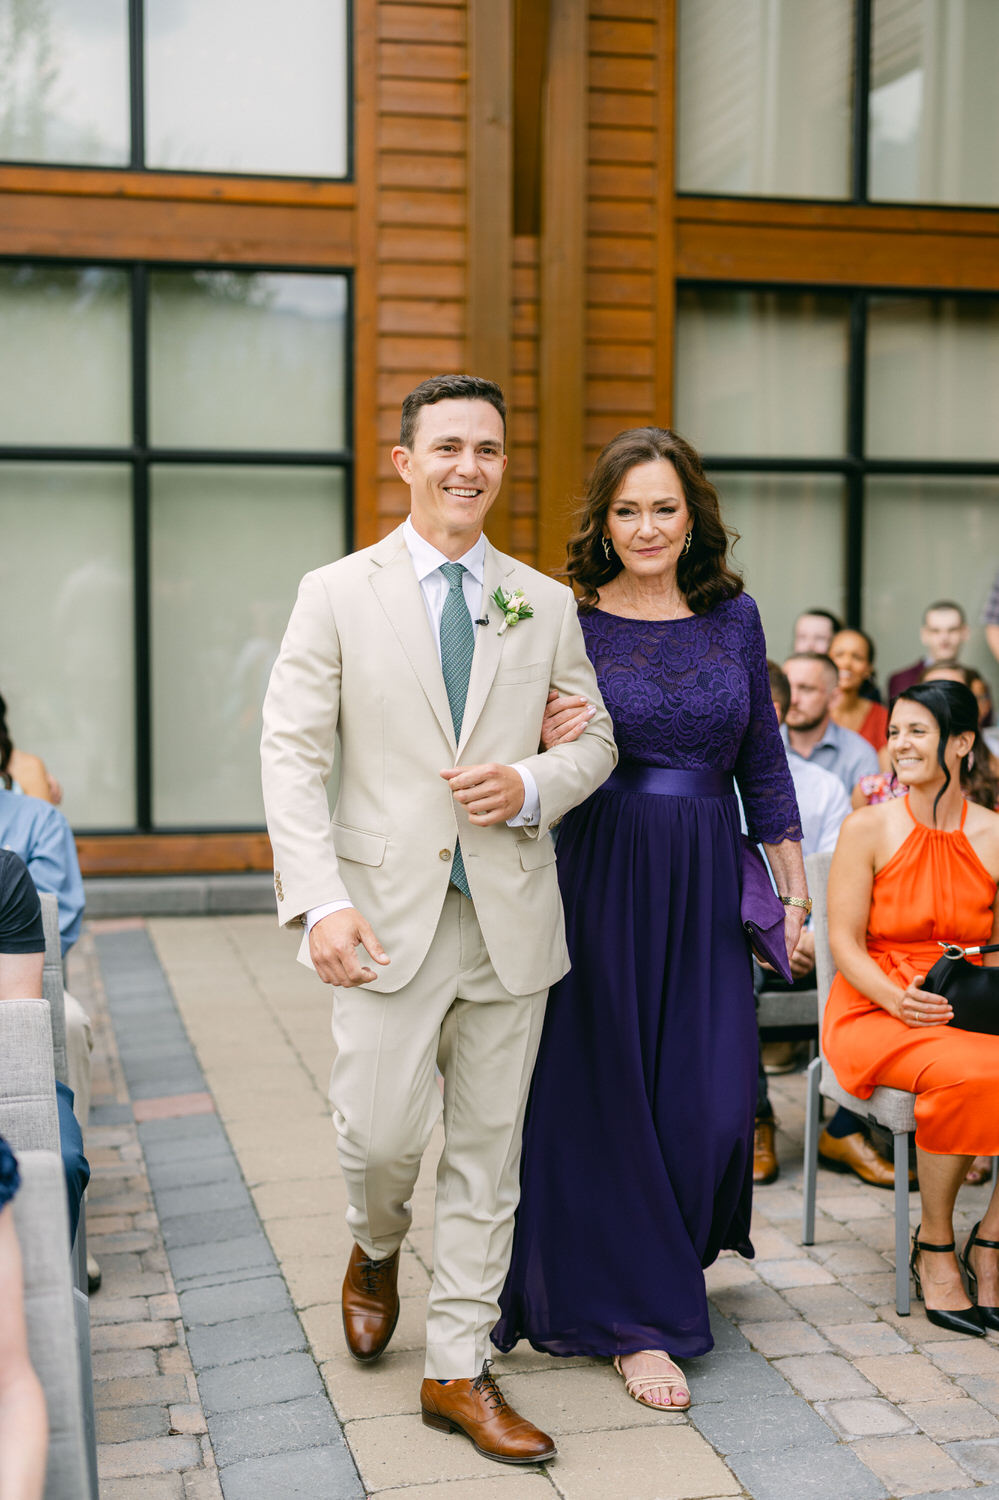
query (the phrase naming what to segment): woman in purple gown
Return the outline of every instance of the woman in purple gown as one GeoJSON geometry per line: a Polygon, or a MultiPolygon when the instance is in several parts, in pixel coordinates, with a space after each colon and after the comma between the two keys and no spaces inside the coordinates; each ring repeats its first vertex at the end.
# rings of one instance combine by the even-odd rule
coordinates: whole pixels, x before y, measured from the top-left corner
{"type": "MultiPolygon", "coordinates": [[[[807,908],[797,804],[770,696],[764,637],[757,609],[726,561],[729,536],[695,450],[669,430],[646,428],[622,433],[599,456],[569,553],[568,575],[581,592],[580,620],[620,751],[620,763],[604,786],[563,819],[557,860],[573,969],[551,992],[524,1132],[521,1194],[511,1263],[492,1340],[506,1352],[522,1338],[551,1355],[613,1356],[632,1396],[654,1407],[690,1405],[683,1375],[669,1357],[702,1355],[712,1347],[703,1271],[725,1247],[753,1256],[749,1235],[758,1047],[750,957],[740,919],[739,812],[732,779],[738,782],[752,836],[764,844],[786,907],[785,937],[792,952],[807,908]]],[[[557,700],[546,723],[546,744],[582,731],[580,701],[557,700]]]]}

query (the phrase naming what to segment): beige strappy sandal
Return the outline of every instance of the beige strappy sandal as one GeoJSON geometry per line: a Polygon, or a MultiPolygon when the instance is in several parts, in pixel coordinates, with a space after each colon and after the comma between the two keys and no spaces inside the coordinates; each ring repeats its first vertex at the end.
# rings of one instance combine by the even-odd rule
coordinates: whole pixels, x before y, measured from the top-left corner
{"type": "Polygon", "coordinates": [[[625,1381],[627,1393],[637,1402],[658,1411],[680,1411],[689,1409],[691,1403],[689,1389],[680,1369],[665,1351],[649,1349],[635,1352],[650,1355],[663,1362],[666,1367],[663,1375],[635,1377],[626,1377],[622,1369],[620,1356],[613,1358],[614,1369],[625,1381]],[[670,1393],[670,1404],[668,1405],[646,1399],[646,1392],[657,1387],[665,1387],[670,1393]],[[685,1402],[673,1403],[673,1392],[683,1392],[688,1396],[685,1402]]]}

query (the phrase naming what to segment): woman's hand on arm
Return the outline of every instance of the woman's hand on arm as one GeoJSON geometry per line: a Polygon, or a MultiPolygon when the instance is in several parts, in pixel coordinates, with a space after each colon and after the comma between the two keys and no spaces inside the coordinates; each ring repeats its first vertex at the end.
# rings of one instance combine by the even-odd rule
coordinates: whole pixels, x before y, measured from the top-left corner
{"type": "Polygon", "coordinates": [[[919,997],[929,998],[913,984],[905,992],[884,973],[867,951],[867,936],[873,887],[879,807],[854,813],[843,822],[831,865],[827,896],[828,927],[830,946],[837,969],[858,992],[907,1024],[915,1024],[914,1004],[919,997]],[[907,995],[910,1003],[903,1005],[907,995]]]}
{"type": "Polygon", "coordinates": [[[595,713],[595,708],[582,696],[562,697],[553,688],[549,693],[541,733],[541,750],[548,750],[559,744],[571,743],[578,739],[595,713]]]}

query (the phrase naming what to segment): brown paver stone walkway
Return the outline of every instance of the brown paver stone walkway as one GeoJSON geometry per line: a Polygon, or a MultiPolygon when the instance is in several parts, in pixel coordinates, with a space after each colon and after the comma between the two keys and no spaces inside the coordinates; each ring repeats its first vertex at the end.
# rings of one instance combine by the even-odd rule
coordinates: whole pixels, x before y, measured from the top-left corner
{"type": "MultiPolygon", "coordinates": [[[[588,1360],[555,1361],[524,1348],[495,1361],[508,1398],[558,1438],[559,1458],[539,1471],[508,1470],[478,1458],[468,1441],[423,1428],[418,1413],[425,1298],[429,1283],[436,1149],[429,1149],[414,1199],[414,1224],[402,1257],[403,1312],[390,1351],[376,1367],[360,1368],[345,1354],[338,1291],[350,1243],[326,1095],[331,1053],[328,991],[294,961],[295,943],[267,917],[154,919],[138,928],[150,938],[201,1070],[183,1062],[171,1024],[150,1021],[149,1050],[165,1045],[164,1086],[131,1100],[107,1013],[99,956],[117,924],[96,924],[75,955],[71,981],[97,1019],[99,1059],[89,1146],[94,1170],[88,1219],[92,1247],[103,1262],[104,1285],[92,1302],[103,1500],[284,1500],[284,1496],[357,1494],[450,1500],[722,1500],[861,1500],[919,1495],[928,1500],[999,1500],[999,1339],[955,1339],[929,1325],[918,1303],[904,1320],[894,1314],[891,1194],[820,1171],[816,1244],[799,1244],[804,1081],[801,1074],[772,1080],[783,1174],[757,1194],[752,1264],[726,1253],[707,1274],[716,1328],[716,1351],[686,1365],[695,1404],[690,1414],[658,1414],[631,1401],[607,1363],[588,1360]],[[320,1455],[333,1452],[314,1390],[327,1392],[357,1468],[330,1489],[321,1463],[305,1481],[282,1466],[289,1428],[320,1455]],[[255,1214],[198,1162],[198,1133],[220,1122],[255,1214]],[[187,1197],[165,1217],[166,1251],[145,1168],[142,1141],[187,1197]],[[262,1353],[224,1351],[236,1305],[258,1308],[262,1353]],[[272,1291],[286,1288],[296,1315],[266,1311],[272,1291]]],[[[986,1187],[961,1190],[958,1232],[969,1230],[988,1198],[986,1187]]],[[[135,1055],[137,1031],[126,1036],[126,1061],[135,1055]]],[[[156,1186],[164,1214],[171,1190],[156,1186]]]]}

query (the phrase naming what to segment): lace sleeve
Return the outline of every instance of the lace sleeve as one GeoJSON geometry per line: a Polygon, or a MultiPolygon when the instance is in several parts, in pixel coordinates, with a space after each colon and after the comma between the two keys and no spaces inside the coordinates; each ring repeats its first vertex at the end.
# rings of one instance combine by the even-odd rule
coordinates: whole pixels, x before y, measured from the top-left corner
{"type": "Polygon", "coordinates": [[[744,658],[750,684],[750,719],[736,759],[735,773],[744,805],[749,833],[754,842],[777,844],[786,840],[801,842],[802,833],[796,796],[770,693],[764,632],[757,607],[750,597],[743,594],[744,658]]]}

